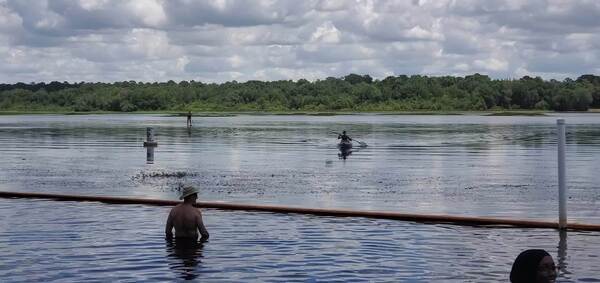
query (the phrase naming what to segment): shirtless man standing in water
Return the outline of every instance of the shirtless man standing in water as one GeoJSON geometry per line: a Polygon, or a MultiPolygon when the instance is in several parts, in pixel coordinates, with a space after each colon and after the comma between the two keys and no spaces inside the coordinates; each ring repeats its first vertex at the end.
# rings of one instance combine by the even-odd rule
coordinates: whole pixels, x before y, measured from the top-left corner
{"type": "Polygon", "coordinates": [[[203,223],[202,216],[200,210],[194,206],[197,199],[198,189],[191,186],[184,186],[180,199],[184,199],[183,203],[179,204],[170,211],[165,228],[166,238],[170,241],[173,237],[172,229],[175,228],[175,237],[176,239],[197,241],[198,237],[198,231],[201,233],[201,242],[208,240],[209,234],[203,223]]]}

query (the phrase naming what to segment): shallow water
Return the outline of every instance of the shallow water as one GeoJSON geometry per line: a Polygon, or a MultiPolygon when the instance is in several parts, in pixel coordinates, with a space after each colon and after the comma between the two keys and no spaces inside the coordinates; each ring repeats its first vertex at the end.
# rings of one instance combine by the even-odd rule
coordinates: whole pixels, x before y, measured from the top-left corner
{"type": "Polygon", "coordinates": [[[163,238],[163,227],[169,208],[137,205],[110,205],[97,203],[59,202],[40,200],[0,199],[0,276],[3,282],[47,282],[51,281],[72,282],[96,282],[117,281],[138,282],[173,281],[177,279],[194,279],[204,282],[220,281],[235,282],[342,282],[354,281],[405,282],[507,282],[513,259],[523,250],[529,248],[543,248],[550,253],[560,267],[559,282],[600,282],[597,248],[598,233],[570,232],[565,235],[549,229],[498,229],[418,224],[407,222],[358,218],[339,218],[286,214],[253,213],[234,211],[204,210],[205,223],[211,234],[211,239],[200,248],[184,249],[166,243],[163,238]]]}
{"type": "MultiPolygon", "coordinates": [[[[194,117],[194,126],[189,133],[185,126],[185,117],[168,117],[157,115],[35,115],[31,116],[0,116],[0,190],[162,198],[176,200],[178,184],[188,182],[202,187],[201,200],[333,208],[469,215],[555,220],[557,212],[556,117],[417,116],[387,115],[304,116],[271,115],[263,116],[242,115],[231,117],[194,117]],[[368,148],[357,148],[344,160],[338,155],[336,135],[330,132],[345,130],[353,137],[368,144],[368,148]],[[154,127],[159,145],[154,151],[154,164],[146,164],[146,149],[142,147],[147,126],[154,127]]],[[[563,114],[567,122],[567,168],[569,192],[569,219],[580,222],[600,223],[600,212],[598,208],[600,176],[596,171],[600,166],[600,114],[563,114]]]]}

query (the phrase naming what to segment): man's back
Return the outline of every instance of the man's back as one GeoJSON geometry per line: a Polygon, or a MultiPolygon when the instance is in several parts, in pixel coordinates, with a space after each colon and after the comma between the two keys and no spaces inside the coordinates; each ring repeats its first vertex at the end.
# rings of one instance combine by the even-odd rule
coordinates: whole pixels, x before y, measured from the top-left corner
{"type": "Polygon", "coordinates": [[[198,229],[202,236],[202,240],[206,240],[209,236],[207,231],[203,224],[202,217],[200,210],[190,204],[182,203],[172,209],[167,220],[166,233],[168,238],[172,228],[175,228],[175,238],[185,238],[198,239],[198,229]]]}

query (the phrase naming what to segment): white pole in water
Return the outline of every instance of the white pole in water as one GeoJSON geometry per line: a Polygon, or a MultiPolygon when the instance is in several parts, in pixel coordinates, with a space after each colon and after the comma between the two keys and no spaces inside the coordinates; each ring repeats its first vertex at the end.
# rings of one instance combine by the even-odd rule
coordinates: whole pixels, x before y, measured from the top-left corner
{"type": "Polygon", "coordinates": [[[566,181],[565,146],[566,142],[565,127],[565,120],[561,118],[557,120],[558,138],[558,172],[559,194],[559,229],[567,229],[567,216],[566,181]]]}

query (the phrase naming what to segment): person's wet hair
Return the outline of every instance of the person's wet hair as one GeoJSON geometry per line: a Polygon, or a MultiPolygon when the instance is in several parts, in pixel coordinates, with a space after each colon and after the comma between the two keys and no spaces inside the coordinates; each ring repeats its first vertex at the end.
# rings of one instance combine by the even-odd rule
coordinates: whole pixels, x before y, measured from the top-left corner
{"type": "Polygon", "coordinates": [[[550,255],[545,251],[541,249],[530,249],[520,253],[514,262],[510,274],[510,282],[515,283],[535,283],[537,279],[537,274],[539,265],[543,258],[550,255]]]}

